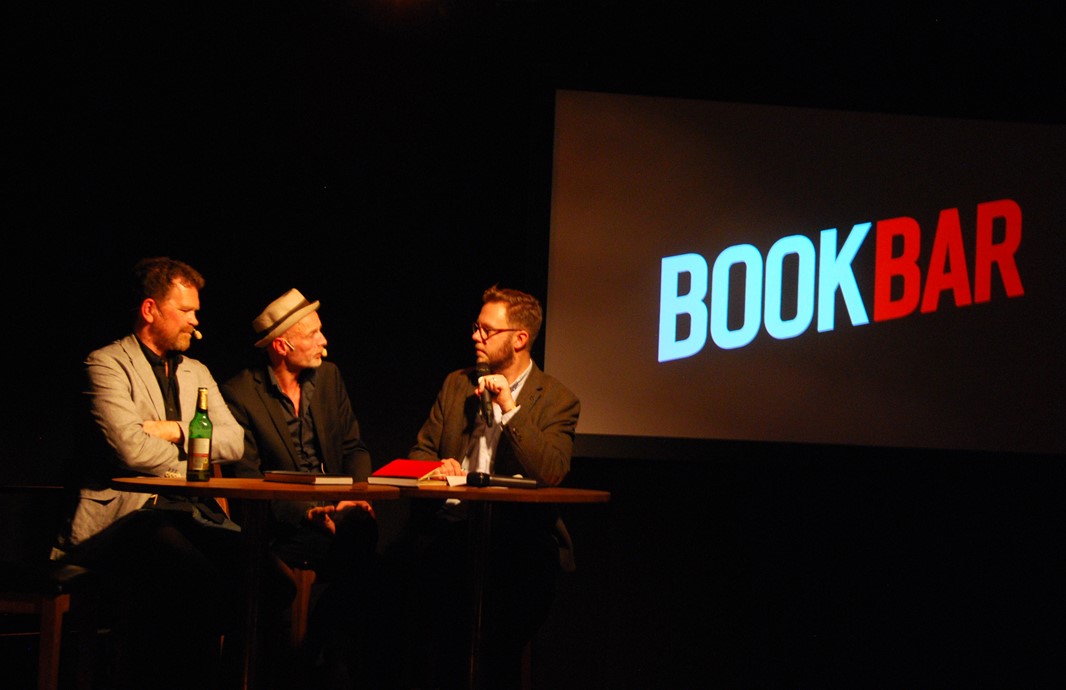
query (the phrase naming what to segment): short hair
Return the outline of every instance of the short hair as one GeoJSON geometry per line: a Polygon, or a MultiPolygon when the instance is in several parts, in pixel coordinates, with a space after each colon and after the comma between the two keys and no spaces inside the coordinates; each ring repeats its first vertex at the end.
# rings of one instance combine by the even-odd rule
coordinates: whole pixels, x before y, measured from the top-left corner
{"type": "Polygon", "coordinates": [[[483,303],[500,302],[507,305],[507,314],[510,327],[517,326],[528,332],[531,344],[536,341],[543,321],[543,314],[541,304],[534,296],[518,290],[503,288],[494,285],[483,292],[482,298],[483,303]]]}
{"type": "Polygon", "coordinates": [[[164,300],[170,290],[172,283],[176,281],[186,286],[200,290],[204,287],[205,281],[201,274],[186,263],[166,257],[153,257],[139,260],[133,269],[132,306],[136,311],[146,299],[164,300]]]}

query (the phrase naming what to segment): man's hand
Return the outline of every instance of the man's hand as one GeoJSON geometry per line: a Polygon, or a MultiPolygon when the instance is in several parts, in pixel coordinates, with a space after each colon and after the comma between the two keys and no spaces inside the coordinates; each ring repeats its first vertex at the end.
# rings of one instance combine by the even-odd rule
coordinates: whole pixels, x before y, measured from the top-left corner
{"type": "Polygon", "coordinates": [[[349,508],[359,508],[369,513],[371,517],[377,518],[371,503],[361,500],[345,500],[337,503],[332,512],[339,512],[349,508]]]}
{"type": "Polygon", "coordinates": [[[442,465],[438,470],[440,474],[448,476],[460,476],[465,474],[465,471],[461,468],[461,463],[453,458],[447,458],[442,460],[442,465]]]}
{"type": "Polygon", "coordinates": [[[505,376],[498,374],[491,374],[478,378],[478,385],[473,394],[480,397],[481,393],[487,390],[492,398],[500,407],[503,414],[508,413],[516,407],[510,389],[510,385],[505,376]]]}
{"type": "Polygon", "coordinates": [[[334,505],[313,507],[306,512],[305,520],[331,534],[336,534],[336,525],[332,517],[334,513],[350,508],[355,508],[364,510],[376,519],[376,515],[371,504],[366,501],[353,500],[349,501],[341,501],[334,505]]]}
{"type": "Polygon", "coordinates": [[[142,425],[143,430],[145,433],[169,442],[177,444],[181,443],[184,435],[181,423],[176,421],[160,420],[145,420],[142,425]]]}

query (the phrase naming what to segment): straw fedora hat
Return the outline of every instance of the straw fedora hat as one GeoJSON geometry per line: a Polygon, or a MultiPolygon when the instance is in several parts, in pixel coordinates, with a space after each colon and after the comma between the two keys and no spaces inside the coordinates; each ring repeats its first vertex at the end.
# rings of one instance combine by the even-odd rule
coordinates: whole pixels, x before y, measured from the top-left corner
{"type": "Polygon", "coordinates": [[[264,347],[307,315],[318,309],[320,301],[309,302],[297,289],[291,289],[269,304],[263,312],[254,320],[252,325],[258,339],[254,346],[264,347]]]}

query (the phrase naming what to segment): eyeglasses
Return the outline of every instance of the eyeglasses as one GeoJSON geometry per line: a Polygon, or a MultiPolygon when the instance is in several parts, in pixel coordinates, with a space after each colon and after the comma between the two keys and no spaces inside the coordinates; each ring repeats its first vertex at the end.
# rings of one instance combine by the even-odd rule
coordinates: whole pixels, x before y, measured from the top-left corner
{"type": "Polygon", "coordinates": [[[521,330],[516,328],[508,328],[496,329],[486,328],[477,322],[472,323],[472,333],[478,334],[482,341],[486,341],[498,333],[521,330]]]}

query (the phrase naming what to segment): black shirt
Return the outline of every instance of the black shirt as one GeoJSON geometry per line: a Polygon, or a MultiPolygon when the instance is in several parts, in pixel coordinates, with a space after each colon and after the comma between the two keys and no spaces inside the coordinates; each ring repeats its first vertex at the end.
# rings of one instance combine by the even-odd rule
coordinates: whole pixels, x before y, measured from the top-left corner
{"type": "MultiPolygon", "coordinates": [[[[142,351],[151,366],[162,395],[166,417],[166,421],[182,421],[178,382],[176,376],[176,371],[183,358],[181,354],[176,352],[167,352],[165,357],[159,356],[137,339],[142,351]]],[[[179,459],[186,460],[184,448],[179,445],[179,459]]]]}
{"type": "Polygon", "coordinates": [[[270,391],[280,404],[287,422],[288,429],[298,456],[298,470],[316,473],[327,471],[321,465],[320,454],[318,450],[311,405],[315,389],[315,369],[305,369],[300,375],[300,409],[297,413],[291,399],[281,390],[273,370],[267,368],[271,384],[270,391]]]}

